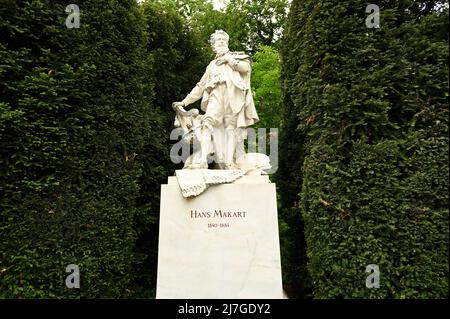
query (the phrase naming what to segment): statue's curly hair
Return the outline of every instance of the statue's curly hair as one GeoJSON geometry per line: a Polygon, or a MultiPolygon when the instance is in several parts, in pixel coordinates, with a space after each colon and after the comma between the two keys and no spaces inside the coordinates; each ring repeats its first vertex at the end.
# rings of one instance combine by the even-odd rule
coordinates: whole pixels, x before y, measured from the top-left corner
{"type": "Polygon", "coordinates": [[[219,35],[224,35],[226,37],[227,45],[229,42],[229,36],[225,31],[221,30],[217,30],[211,35],[210,39],[210,43],[213,47],[215,43],[215,38],[219,35]]]}

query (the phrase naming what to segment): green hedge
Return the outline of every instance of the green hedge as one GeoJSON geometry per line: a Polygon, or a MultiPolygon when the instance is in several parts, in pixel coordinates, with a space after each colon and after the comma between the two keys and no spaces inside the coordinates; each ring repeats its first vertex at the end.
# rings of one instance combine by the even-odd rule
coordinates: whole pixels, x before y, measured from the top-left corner
{"type": "Polygon", "coordinates": [[[356,1],[293,1],[282,47],[284,92],[284,126],[281,131],[280,166],[279,179],[283,188],[282,205],[298,223],[294,235],[299,249],[291,258],[299,260],[298,271],[303,272],[307,263],[308,274],[299,272],[297,285],[304,285],[310,274],[315,298],[443,298],[448,296],[448,21],[448,12],[436,10],[437,1],[420,6],[415,0],[380,4],[381,29],[368,29],[365,23],[367,2],[356,1]],[[370,264],[378,264],[381,274],[381,288],[369,289],[365,287],[366,266],[370,264]]]}
{"type": "Polygon", "coordinates": [[[448,292],[448,208],[445,204],[448,200],[448,141],[444,138],[425,138],[417,142],[418,135],[404,141],[381,141],[373,146],[360,142],[355,144],[350,155],[351,161],[348,165],[343,165],[344,159],[339,157],[330,146],[322,145],[314,147],[304,163],[304,179],[301,196],[303,200],[301,206],[304,218],[309,260],[309,269],[315,284],[316,298],[430,298],[445,297],[448,292]],[[368,264],[378,264],[380,271],[380,289],[366,289],[365,282],[368,275],[365,271],[368,264]]]}
{"type": "MultiPolygon", "coordinates": [[[[124,297],[133,294],[134,267],[139,261],[134,253],[137,235],[134,225],[138,209],[136,199],[139,194],[139,177],[142,173],[142,153],[144,145],[154,139],[151,132],[159,128],[150,126],[158,121],[153,118],[151,71],[147,61],[145,23],[136,1],[78,1],[81,12],[80,28],[69,29],[65,26],[67,1],[49,1],[45,0],[19,1],[2,1],[0,29],[0,107],[1,111],[0,124],[1,147],[0,154],[1,181],[0,186],[0,298],[69,297],[124,297]],[[76,264],[80,267],[81,289],[68,289],[65,285],[67,264],[76,264]]],[[[160,158],[162,154],[153,154],[153,158],[160,158]]]]}

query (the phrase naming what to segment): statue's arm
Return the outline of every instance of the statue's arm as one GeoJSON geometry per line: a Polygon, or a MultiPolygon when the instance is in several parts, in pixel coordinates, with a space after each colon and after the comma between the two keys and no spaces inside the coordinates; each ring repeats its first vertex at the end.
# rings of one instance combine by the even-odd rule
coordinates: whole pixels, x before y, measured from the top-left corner
{"type": "Polygon", "coordinates": [[[202,98],[206,85],[208,77],[209,71],[209,65],[208,67],[201,79],[192,90],[185,98],[182,102],[185,106],[187,106],[197,101],[201,98],[202,98]]]}

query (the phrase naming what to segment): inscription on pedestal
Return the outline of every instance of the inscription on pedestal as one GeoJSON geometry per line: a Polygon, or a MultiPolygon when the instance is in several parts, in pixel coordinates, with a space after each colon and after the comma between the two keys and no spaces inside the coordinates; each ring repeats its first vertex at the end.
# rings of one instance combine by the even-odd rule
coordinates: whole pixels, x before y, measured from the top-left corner
{"type": "Polygon", "coordinates": [[[245,219],[248,212],[244,210],[238,211],[227,211],[220,209],[216,209],[208,211],[203,211],[195,209],[190,209],[190,215],[191,219],[199,220],[203,221],[206,219],[208,220],[207,227],[210,228],[228,228],[233,225],[233,222],[238,219],[245,219]]]}

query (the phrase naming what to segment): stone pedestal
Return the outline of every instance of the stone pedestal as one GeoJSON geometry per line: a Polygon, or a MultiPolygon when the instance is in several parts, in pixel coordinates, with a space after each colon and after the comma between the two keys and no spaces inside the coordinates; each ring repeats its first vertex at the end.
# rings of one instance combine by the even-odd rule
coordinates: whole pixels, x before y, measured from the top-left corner
{"type": "Polygon", "coordinates": [[[271,299],[283,298],[275,185],[269,181],[267,176],[245,176],[230,184],[213,185],[199,196],[191,198],[183,198],[176,177],[169,177],[168,184],[162,185],[161,196],[157,284],[157,298],[184,299],[212,299],[216,298],[231,299],[247,298],[252,299],[264,298],[271,299]]]}

